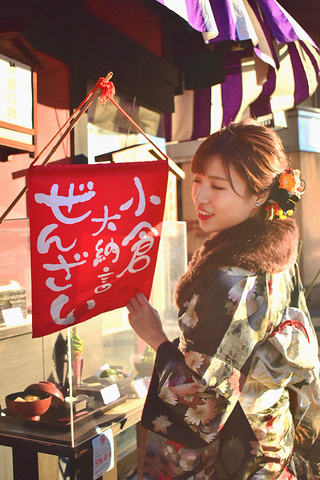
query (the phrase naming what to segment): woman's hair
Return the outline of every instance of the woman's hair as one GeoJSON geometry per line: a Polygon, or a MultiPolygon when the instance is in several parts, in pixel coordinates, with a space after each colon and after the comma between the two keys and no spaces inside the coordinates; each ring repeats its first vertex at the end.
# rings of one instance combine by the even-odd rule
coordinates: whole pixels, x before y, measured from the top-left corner
{"type": "Polygon", "coordinates": [[[288,166],[288,161],[280,138],[276,132],[252,119],[244,119],[237,123],[233,123],[208,137],[200,146],[196,152],[192,161],[191,169],[193,173],[198,173],[203,174],[205,167],[212,157],[217,154],[221,156],[229,183],[233,187],[230,174],[231,165],[237,172],[247,183],[249,193],[255,193],[260,194],[266,191],[272,187],[280,175],[288,166]]]}

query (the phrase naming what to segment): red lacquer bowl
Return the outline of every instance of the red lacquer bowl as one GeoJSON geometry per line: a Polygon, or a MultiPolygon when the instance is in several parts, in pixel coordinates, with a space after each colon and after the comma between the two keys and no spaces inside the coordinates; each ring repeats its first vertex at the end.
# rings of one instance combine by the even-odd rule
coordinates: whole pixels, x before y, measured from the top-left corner
{"type": "Polygon", "coordinates": [[[64,397],[62,393],[59,389],[54,383],[46,381],[40,381],[40,382],[33,384],[29,385],[25,390],[24,392],[27,393],[27,392],[40,391],[46,392],[52,395],[52,406],[56,406],[57,407],[61,406],[62,403],[64,403],[64,397]]]}
{"type": "Polygon", "coordinates": [[[41,415],[42,415],[50,408],[52,397],[49,393],[41,391],[33,391],[32,394],[27,394],[24,392],[18,392],[7,395],[5,399],[8,410],[11,414],[25,419],[39,420],[41,415]],[[15,401],[19,397],[24,399],[27,395],[31,395],[39,397],[39,400],[27,401],[15,401]]]}

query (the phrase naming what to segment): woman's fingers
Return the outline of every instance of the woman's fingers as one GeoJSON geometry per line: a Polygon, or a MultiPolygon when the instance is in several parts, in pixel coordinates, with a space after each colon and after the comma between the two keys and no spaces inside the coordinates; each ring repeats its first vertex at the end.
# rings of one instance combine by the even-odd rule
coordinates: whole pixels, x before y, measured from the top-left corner
{"type": "Polygon", "coordinates": [[[136,296],[131,298],[129,303],[127,305],[127,309],[128,309],[130,313],[132,313],[140,307],[149,305],[149,303],[146,298],[142,293],[138,292],[136,296]]]}
{"type": "Polygon", "coordinates": [[[136,298],[141,305],[148,305],[149,303],[145,296],[140,292],[138,292],[135,298],[136,298]]]}
{"type": "Polygon", "coordinates": [[[136,298],[134,297],[133,296],[130,300],[130,302],[128,304],[129,307],[128,308],[130,311],[130,307],[133,311],[136,309],[140,306],[140,304],[136,298]]]}
{"type": "Polygon", "coordinates": [[[139,292],[136,296],[131,298],[127,305],[127,308],[129,312],[128,317],[129,323],[138,335],[147,343],[156,350],[160,344],[167,340],[167,338],[163,330],[161,321],[157,311],[152,307],[144,295],[139,292]]]}
{"type": "Polygon", "coordinates": [[[127,310],[128,308],[129,313],[131,313],[135,310],[134,309],[132,305],[130,301],[126,306],[127,310]]]}

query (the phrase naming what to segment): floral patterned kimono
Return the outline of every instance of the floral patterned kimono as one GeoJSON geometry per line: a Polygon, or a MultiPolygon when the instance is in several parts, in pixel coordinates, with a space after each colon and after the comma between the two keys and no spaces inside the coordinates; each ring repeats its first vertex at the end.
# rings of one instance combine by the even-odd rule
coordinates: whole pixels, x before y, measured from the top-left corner
{"type": "Polygon", "coordinates": [[[302,291],[298,294],[296,306],[292,308],[293,268],[298,238],[296,226],[292,220],[267,222],[249,220],[207,240],[195,255],[177,288],[177,302],[180,307],[179,325],[182,333],[178,342],[166,342],[158,348],[153,374],[141,422],[150,431],[143,479],[247,480],[296,479],[294,468],[290,463],[293,447],[295,429],[312,399],[318,400],[319,388],[317,381],[319,369],[317,340],[305,305],[302,291]],[[303,391],[307,388],[309,396],[303,391]]]}

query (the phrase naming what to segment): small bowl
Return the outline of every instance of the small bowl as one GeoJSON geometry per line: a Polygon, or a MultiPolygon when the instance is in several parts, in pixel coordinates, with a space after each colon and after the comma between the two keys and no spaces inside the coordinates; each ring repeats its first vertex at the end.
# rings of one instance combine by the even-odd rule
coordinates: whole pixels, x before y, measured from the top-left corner
{"type": "Polygon", "coordinates": [[[43,415],[49,408],[51,404],[52,398],[51,394],[41,391],[33,391],[32,395],[36,396],[40,398],[39,400],[27,401],[15,401],[19,397],[24,398],[32,393],[27,394],[24,392],[18,392],[7,395],[5,399],[8,410],[13,415],[20,417],[24,419],[39,420],[41,415],[43,415]]]}
{"type": "Polygon", "coordinates": [[[46,381],[40,381],[40,382],[33,384],[29,385],[24,391],[25,394],[35,391],[41,391],[46,392],[52,395],[52,406],[57,407],[61,406],[64,401],[64,397],[62,393],[59,389],[54,383],[46,381]]]}

